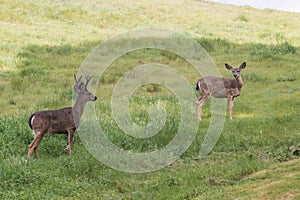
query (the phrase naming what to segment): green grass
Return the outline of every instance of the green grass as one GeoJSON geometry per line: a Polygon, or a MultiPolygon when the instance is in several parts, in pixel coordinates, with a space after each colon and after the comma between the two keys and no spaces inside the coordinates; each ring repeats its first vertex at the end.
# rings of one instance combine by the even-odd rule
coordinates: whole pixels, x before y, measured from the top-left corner
{"type": "MultiPolygon", "coordinates": [[[[246,178],[241,180],[238,184],[229,187],[222,191],[222,198],[227,199],[300,199],[299,181],[300,177],[299,170],[299,160],[295,160],[288,162],[274,165],[268,169],[257,172],[246,178]]],[[[219,196],[216,197],[219,198],[219,196]]]]}
{"type": "MultiPolygon", "coordinates": [[[[181,0],[175,1],[90,1],[86,4],[79,1],[54,2],[50,1],[1,1],[0,26],[1,30],[0,59],[0,199],[7,199],[195,199],[299,199],[299,144],[300,73],[299,69],[300,57],[300,14],[267,10],[258,10],[247,7],[237,7],[206,2],[181,0]],[[216,63],[223,77],[231,77],[231,73],[224,68],[224,62],[237,66],[242,62],[247,60],[247,67],[242,73],[244,84],[241,96],[235,99],[234,108],[234,120],[230,121],[227,114],[222,134],[212,152],[202,160],[198,159],[200,148],[209,125],[211,115],[210,101],[204,106],[203,120],[199,125],[197,134],[188,150],[173,164],[155,172],[140,174],[131,174],[117,171],[100,163],[87,151],[77,134],[75,139],[73,156],[61,153],[67,143],[66,135],[47,135],[40,145],[39,150],[41,160],[27,159],[27,145],[31,143],[33,137],[27,122],[31,113],[43,109],[54,109],[72,105],[72,95],[73,75],[91,50],[103,41],[125,31],[143,27],[154,27],[175,30],[194,39],[206,49],[216,63]]],[[[110,98],[115,85],[125,72],[138,65],[154,62],[171,66],[186,78],[193,88],[200,75],[184,59],[164,51],[145,49],[131,52],[122,56],[113,63],[101,77],[96,93],[98,100],[94,102],[98,118],[108,138],[119,147],[134,152],[147,152],[160,149],[171,141],[177,131],[180,118],[179,103],[176,97],[168,88],[155,84],[148,84],[135,91],[130,100],[129,110],[133,121],[140,125],[147,125],[150,119],[148,109],[157,102],[164,106],[167,112],[166,123],[160,133],[148,139],[138,139],[123,133],[116,123],[112,114],[110,98]]]]}

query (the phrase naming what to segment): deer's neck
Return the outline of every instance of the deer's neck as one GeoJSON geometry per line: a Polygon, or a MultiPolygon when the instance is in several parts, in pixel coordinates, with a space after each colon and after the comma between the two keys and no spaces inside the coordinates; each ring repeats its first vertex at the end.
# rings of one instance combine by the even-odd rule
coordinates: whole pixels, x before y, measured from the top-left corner
{"type": "Polygon", "coordinates": [[[86,100],[81,96],[79,95],[77,98],[75,103],[73,107],[72,108],[73,116],[76,128],[77,127],[78,127],[80,123],[80,119],[83,113],[84,108],[86,104],[86,100]]]}
{"type": "Polygon", "coordinates": [[[243,85],[243,81],[241,76],[240,76],[236,79],[238,83],[238,85],[239,91],[241,89],[243,85]]]}

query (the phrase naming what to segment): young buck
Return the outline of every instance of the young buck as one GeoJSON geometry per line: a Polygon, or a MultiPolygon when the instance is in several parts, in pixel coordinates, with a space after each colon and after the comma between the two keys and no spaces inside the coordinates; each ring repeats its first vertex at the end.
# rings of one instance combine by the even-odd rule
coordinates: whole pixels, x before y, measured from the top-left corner
{"type": "Polygon", "coordinates": [[[32,142],[28,147],[28,156],[29,158],[34,150],[36,158],[40,158],[37,149],[39,144],[44,137],[48,133],[55,133],[68,134],[68,144],[64,151],[65,152],[70,151],[70,157],[72,153],[72,148],[74,131],[78,128],[80,122],[80,118],[83,112],[85,105],[88,101],[94,101],[98,98],[95,95],[88,91],[87,86],[92,77],[86,77],[86,82],[85,84],[81,82],[82,76],[77,80],[76,75],[74,75],[75,82],[74,86],[74,90],[78,95],[75,103],[73,107],[68,107],[57,110],[51,110],[39,111],[30,116],[29,122],[29,126],[33,131],[34,138],[32,142]]]}
{"type": "Polygon", "coordinates": [[[214,77],[210,76],[199,79],[196,85],[196,90],[198,90],[199,91],[201,96],[197,102],[198,107],[197,109],[198,115],[198,119],[202,121],[202,107],[204,103],[208,100],[211,95],[217,98],[227,98],[228,100],[228,104],[230,112],[230,118],[232,121],[233,103],[234,98],[239,96],[242,88],[243,82],[241,75],[241,70],[245,68],[246,66],[246,62],[243,62],[240,66],[239,68],[234,68],[226,63],[225,66],[228,70],[231,70],[234,77],[235,78],[224,78],[214,77]]]}

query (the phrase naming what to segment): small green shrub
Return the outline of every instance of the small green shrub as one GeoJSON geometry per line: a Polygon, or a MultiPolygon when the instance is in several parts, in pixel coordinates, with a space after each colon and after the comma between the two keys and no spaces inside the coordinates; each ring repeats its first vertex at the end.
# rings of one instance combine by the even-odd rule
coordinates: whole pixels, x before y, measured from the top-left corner
{"type": "Polygon", "coordinates": [[[287,42],[284,42],[277,45],[264,45],[262,44],[254,45],[250,51],[250,55],[260,60],[269,59],[276,61],[280,60],[282,55],[293,54],[297,53],[296,52],[296,48],[294,46],[287,42]]]}
{"type": "Polygon", "coordinates": [[[12,105],[16,105],[17,104],[15,100],[16,99],[10,98],[8,101],[9,104],[12,105]]]}
{"type": "Polygon", "coordinates": [[[296,78],[294,74],[295,73],[289,73],[288,75],[284,76],[279,76],[277,79],[278,82],[292,82],[296,80],[296,78]]]}
{"type": "Polygon", "coordinates": [[[22,68],[20,72],[19,73],[20,76],[22,77],[27,76],[34,77],[38,77],[44,74],[44,70],[42,68],[34,66],[30,66],[22,68]]]}
{"type": "Polygon", "coordinates": [[[199,38],[201,39],[195,39],[205,50],[209,52],[216,51],[221,51],[226,53],[235,48],[235,44],[232,43],[227,40],[221,38],[211,39],[203,38],[199,38]]]}
{"type": "Polygon", "coordinates": [[[295,54],[296,52],[296,48],[294,46],[287,42],[282,42],[284,43],[280,43],[279,45],[273,47],[274,51],[275,52],[279,52],[279,54],[283,54],[281,55],[288,54],[295,54]]]}
{"type": "Polygon", "coordinates": [[[244,15],[239,15],[237,19],[244,22],[248,22],[248,20],[246,16],[244,15]]]}
{"type": "Polygon", "coordinates": [[[213,42],[212,41],[205,38],[200,38],[202,39],[197,39],[197,41],[206,51],[210,52],[215,50],[215,47],[213,42]]]}
{"type": "Polygon", "coordinates": [[[156,92],[160,92],[161,90],[160,86],[158,85],[160,84],[150,84],[146,86],[146,88],[147,92],[152,93],[156,92]]]}
{"type": "Polygon", "coordinates": [[[71,54],[72,52],[72,46],[68,45],[64,45],[62,46],[58,48],[57,47],[56,53],[61,56],[67,56],[71,54]]]}

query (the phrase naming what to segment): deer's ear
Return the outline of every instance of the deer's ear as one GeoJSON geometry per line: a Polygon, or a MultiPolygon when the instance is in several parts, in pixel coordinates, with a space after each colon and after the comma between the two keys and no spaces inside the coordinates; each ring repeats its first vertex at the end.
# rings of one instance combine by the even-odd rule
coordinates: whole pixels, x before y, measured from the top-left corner
{"type": "Polygon", "coordinates": [[[240,67],[238,68],[243,69],[246,67],[246,62],[243,62],[240,66],[240,67]]]}
{"type": "Polygon", "coordinates": [[[233,67],[226,63],[225,62],[225,67],[229,70],[231,70],[233,67]]]}

